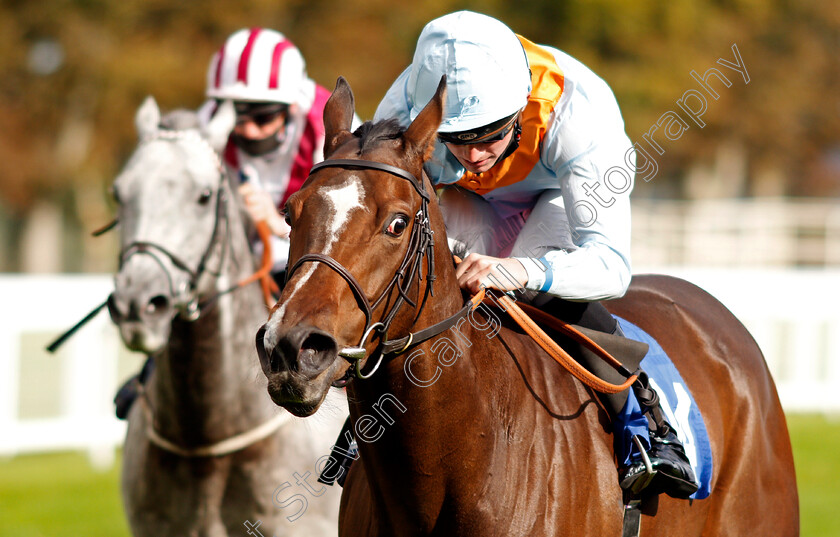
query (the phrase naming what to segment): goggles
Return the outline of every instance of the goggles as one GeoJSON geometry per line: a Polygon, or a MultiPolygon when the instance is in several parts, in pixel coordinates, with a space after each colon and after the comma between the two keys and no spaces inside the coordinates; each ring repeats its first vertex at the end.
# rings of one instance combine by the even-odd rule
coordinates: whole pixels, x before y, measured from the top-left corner
{"type": "Polygon", "coordinates": [[[262,127],[274,121],[278,118],[284,116],[288,113],[288,105],[281,103],[263,103],[235,102],[236,116],[236,125],[241,125],[250,122],[254,122],[257,126],[262,127]]]}
{"type": "Polygon", "coordinates": [[[444,143],[456,145],[465,145],[483,143],[492,143],[503,139],[514,127],[518,118],[519,110],[512,115],[473,130],[454,132],[438,132],[438,139],[444,143]]]}

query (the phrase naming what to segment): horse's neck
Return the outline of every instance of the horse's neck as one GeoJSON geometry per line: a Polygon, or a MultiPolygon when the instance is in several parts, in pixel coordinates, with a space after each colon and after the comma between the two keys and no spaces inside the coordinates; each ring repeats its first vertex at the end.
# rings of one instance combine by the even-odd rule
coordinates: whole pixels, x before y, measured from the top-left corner
{"type": "MultiPolygon", "coordinates": [[[[539,350],[532,341],[500,326],[501,312],[483,308],[437,336],[391,360],[369,380],[351,383],[349,397],[357,441],[373,493],[391,521],[405,519],[415,526],[434,527],[444,502],[457,504],[459,509],[475,509],[474,496],[487,494],[503,496],[506,483],[516,483],[524,474],[505,462],[510,456],[539,458],[554,453],[577,453],[575,442],[592,445],[584,436],[605,434],[597,425],[597,410],[585,389],[539,350]],[[560,435],[557,431],[559,426],[570,428],[560,435]],[[536,457],[527,447],[537,446],[536,457]],[[585,409],[592,409],[579,419],[585,409]]],[[[436,289],[414,331],[430,326],[457,312],[464,304],[451,266],[444,265],[448,250],[435,252],[438,264],[436,289]]]]}
{"type": "Polygon", "coordinates": [[[492,384],[485,371],[475,370],[488,343],[477,339],[468,350],[453,335],[443,334],[384,365],[372,378],[351,387],[348,396],[358,445],[377,505],[390,512],[385,517],[391,520],[407,519],[411,526],[431,525],[450,489],[461,488],[460,479],[477,484],[489,469],[483,460],[493,455],[484,442],[493,443],[494,429],[501,421],[500,403],[493,389],[505,390],[504,381],[492,384]],[[463,353],[457,356],[452,345],[461,347],[463,353]],[[455,476],[452,467],[466,467],[455,476]]]}
{"type": "MultiPolygon", "coordinates": [[[[406,468],[426,468],[437,454],[462,449],[466,444],[463,437],[464,420],[473,421],[483,419],[490,396],[487,392],[484,372],[475,370],[475,356],[480,355],[493,345],[484,334],[476,330],[465,320],[387,362],[368,380],[351,382],[348,395],[358,444],[375,483],[382,484],[395,483],[406,486],[406,481],[400,482],[406,468]],[[401,479],[391,479],[398,474],[401,479]]],[[[443,265],[451,255],[447,248],[437,247],[435,255],[439,263],[433,296],[429,298],[420,319],[409,329],[415,333],[456,314],[465,305],[451,267],[443,265]]],[[[433,480],[447,478],[443,473],[425,476],[433,480]]],[[[424,486],[407,485],[406,490],[422,490],[424,486]]]]}
{"type": "MultiPolygon", "coordinates": [[[[198,321],[188,322],[177,319],[173,322],[170,340],[165,350],[156,360],[157,370],[153,387],[155,406],[167,410],[157,410],[155,418],[164,433],[192,443],[212,441],[238,433],[267,419],[271,415],[273,408],[267,395],[255,352],[254,335],[267,315],[258,284],[253,283],[219,297],[202,311],[198,321]]],[[[237,208],[231,203],[228,216],[229,229],[223,229],[217,243],[229,241],[226,253],[221,246],[207,264],[214,272],[212,286],[201,295],[207,296],[227,289],[254,271],[254,264],[248,243],[238,217],[237,208]]]]}

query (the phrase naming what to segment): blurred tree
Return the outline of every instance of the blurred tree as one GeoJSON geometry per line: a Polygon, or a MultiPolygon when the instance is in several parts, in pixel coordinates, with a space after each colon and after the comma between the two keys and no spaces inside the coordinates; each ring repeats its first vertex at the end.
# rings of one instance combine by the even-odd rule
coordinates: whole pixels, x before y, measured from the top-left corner
{"type": "Polygon", "coordinates": [[[261,25],[285,32],[302,49],[311,77],[331,89],[338,75],[346,76],[355,90],[360,117],[369,118],[391,81],[409,64],[419,31],[430,19],[458,9],[472,9],[495,16],[529,39],[561,48],[593,68],[612,86],[623,109],[630,138],[639,142],[665,111],[679,111],[676,102],[686,91],[700,87],[689,72],[705,73],[720,58],[732,60],[731,46],[736,42],[751,79],[747,85],[734,70],[731,88],[719,88],[720,100],[709,100],[702,129],[693,125],[681,139],[662,144],[659,177],[637,189],[638,196],[681,195],[683,179],[697,166],[711,166],[724,147],[743,148],[747,178],[737,194],[772,192],[806,196],[840,195],[840,16],[833,0],[676,0],[666,3],[653,0],[529,0],[525,2],[431,0],[420,3],[387,2],[383,0],[268,0],[191,2],[183,0],[43,0],[39,2],[0,0],[0,208],[19,219],[40,199],[73,199],[82,229],[90,230],[108,218],[107,187],[136,143],[132,116],[146,94],[154,95],[163,108],[196,107],[202,102],[208,59],[227,36],[238,28],[261,25]]]}

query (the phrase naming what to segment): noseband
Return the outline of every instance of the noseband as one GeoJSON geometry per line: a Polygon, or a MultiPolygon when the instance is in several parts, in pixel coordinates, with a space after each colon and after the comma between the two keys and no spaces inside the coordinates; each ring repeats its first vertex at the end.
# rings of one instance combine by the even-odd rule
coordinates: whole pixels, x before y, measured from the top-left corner
{"type": "Polygon", "coordinates": [[[365,379],[373,375],[381,364],[384,356],[400,354],[413,344],[417,344],[451,327],[474,306],[469,300],[457,314],[426,329],[392,340],[386,339],[389,327],[403,304],[408,303],[413,309],[418,306],[407,295],[409,287],[417,277],[418,285],[423,277],[419,268],[425,256],[427,261],[427,285],[422,302],[413,322],[417,320],[422,312],[428,297],[433,294],[434,272],[434,239],[428,216],[429,195],[421,181],[408,171],[388,164],[366,160],[344,159],[325,160],[311,168],[310,175],[323,168],[334,167],[349,169],[367,169],[381,171],[409,181],[421,198],[421,206],[414,217],[414,222],[405,256],[391,280],[377,299],[372,302],[368,299],[361,286],[351,273],[336,260],[325,254],[311,253],[301,256],[287,273],[287,281],[304,262],[321,262],[337,273],[345,280],[352,291],[366,319],[363,334],[357,346],[342,348],[338,354],[349,361],[358,378],[365,379]],[[380,340],[376,350],[379,356],[376,365],[366,374],[362,374],[360,362],[366,355],[365,344],[372,332],[376,332],[380,340]],[[373,322],[373,312],[396,286],[398,296],[391,308],[379,321],[373,322]]]}

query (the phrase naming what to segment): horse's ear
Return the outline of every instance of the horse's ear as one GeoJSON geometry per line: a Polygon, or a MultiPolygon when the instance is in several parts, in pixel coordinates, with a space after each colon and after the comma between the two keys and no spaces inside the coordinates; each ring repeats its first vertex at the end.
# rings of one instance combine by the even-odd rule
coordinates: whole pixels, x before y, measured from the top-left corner
{"type": "Polygon", "coordinates": [[[159,127],[160,117],[160,111],[155,99],[151,96],[147,96],[135,115],[135,124],[138,134],[141,139],[150,137],[155,135],[159,127]]]}
{"type": "Polygon", "coordinates": [[[352,135],[350,131],[354,114],[354,98],[351,88],[344,77],[339,76],[334,90],[325,105],[324,112],[325,138],[324,153],[325,159],[329,156],[352,135]]]}
{"type": "Polygon", "coordinates": [[[435,94],[406,130],[403,137],[407,147],[414,155],[419,155],[424,162],[430,157],[434,147],[435,138],[443,116],[443,105],[446,95],[446,75],[442,75],[435,94]]]}
{"type": "Polygon", "coordinates": [[[236,120],[236,113],[232,100],[225,100],[217,109],[211,120],[202,128],[203,133],[209,143],[216,151],[221,152],[225,147],[231,131],[234,127],[236,120]]]}

